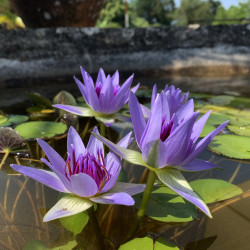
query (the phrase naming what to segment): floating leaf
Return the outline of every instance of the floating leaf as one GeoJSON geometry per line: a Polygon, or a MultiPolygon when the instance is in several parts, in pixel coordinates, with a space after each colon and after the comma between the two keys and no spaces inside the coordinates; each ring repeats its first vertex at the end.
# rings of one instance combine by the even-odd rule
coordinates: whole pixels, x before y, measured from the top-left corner
{"type": "Polygon", "coordinates": [[[24,249],[25,250],[49,250],[49,248],[44,245],[44,243],[38,240],[34,240],[36,241],[27,242],[29,243],[25,244],[24,249]]]}
{"type": "Polygon", "coordinates": [[[235,109],[234,108],[221,106],[215,105],[204,105],[200,110],[199,108],[200,113],[205,113],[209,111],[210,110],[214,111],[212,112],[223,113],[221,112],[226,113],[233,110],[234,111],[235,109]]]}
{"type": "MultiPolygon", "coordinates": [[[[152,192],[147,208],[146,215],[156,220],[166,222],[184,222],[191,221],[196,218],[197,215],[195,206],[189,202],[183,199],[183,198],[167,187],[159,187],[152,192]]],[[[134,197],[136,201],[136,207],[138,208],[141,198],[141,194],[134,197]]]]}
{"type": "Polygon", "coordinates": [[[250,108],[250,98],[244,97],[235,97],[233,101],[231,101],[230,106],[238,108],[250,108]]]}
{"type": "Polygon", "coordinates": [[[119,250],[142,250],[140,249],[147,250],[177,250],[180,249],[176,246],[166,241],[161,237],[159,238],[154,242],[153,243],[153,239],[148,236],[147,236],[143,238],[136,238],[120,246],[119,250]]]}
{"type": "Polygon", "coordinates": [[[51,101],[40,94],[38,93],[30,93],[32,94],[27,94],[27,95],[36,105],[37,106],[43,107],[44,108],[49,107],[53,106],[52,105],[51,101]]]}
{"type": "Polygon", "coordinates": [[[73,232],[75,236],[76,235],[79,234],[85,226],[87,224],[89,217],[87,213],[88,212],[82,212],[71,216],[65,217],[59,219],[62,225],[69,231],[73,232]]]}
{"type": "Polygon", "coordinates": [[[215,137],[215,139],[209,144],[209,148],[216,152],[217,153],[227,156],[231,158],[242,159],[250,159],[250,139],[249,137],[234,135],[219,135],[215,137]]]}
{"type": "Polygon", "coordinates": [[[67,126],[65,124],[58,122],[38,121],[32,121],[30,122],[22,123],[15,128],[15,130],[19,132],[20,135],[25,139],[45,138],[45,137],[49,138],[59,134],[63,134],[67,130],[67,126]]]}
{"type": "Polygon", "coordinates": [[[224,95],[220,95],[218,96],[213,96],[213,97],[209,99],[209,102],[215,105],[227,105],[231,103],[235,98],[236,97],[224,95]]]}
{"type": "Polygon", "coordinates": [[[250,136],[250,125],[246,126],[235,126],[229,125],[228,128],[230,131],[238,135],[245,136],[250,136]]]}
{"type": "Polygon", "coordinates": [[[0,124],[1,127],[7,127],[13,125],[19,124],[25,122],[29,119],[29,117],[24,115],[10,115],[4,123],[0,124]]]}
{"type": "Polygon", "coordinates": [[[215,126],[208,123],[206,123],[205,126],[204,126],[202,131],[200,135],[198,136],[200,137],[204,137],[211,132],[217,128],[215,126]]]}
{"type": "Polygon", "coordinates": [[[22,137],[18,134],[19,133],[11,128],[0,127],[0,152],[3,152],[7,150],[11,151],[12,150],[20,146],[24,142],[22,137]]]}
{"type": "Polygon", "coordinates": [[[201,179],[190,182],[191,186],[194,190],[206,203],[210,203],[218,201],[220,201],[231,198],[242,193],[241,189],[235,185],[223,180],[215,179],[201,179]]]}
{"type": "Polygon", "coordinates": [[[7,121],[7,117],[2,115],[0,115],[0,125],[6,122],[7,121]]]}

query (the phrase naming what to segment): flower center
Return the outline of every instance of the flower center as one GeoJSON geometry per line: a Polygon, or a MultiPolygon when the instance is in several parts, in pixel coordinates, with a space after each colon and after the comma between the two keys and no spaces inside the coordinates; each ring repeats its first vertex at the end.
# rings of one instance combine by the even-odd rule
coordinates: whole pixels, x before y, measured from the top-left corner
{"type": "Polygon", "coordinates": [[[166,121],[166,116],[163,116],[162,120],[162,124],[160,138],[163,142],[167,139],[174,129],[174,114],[169,122],[166,121]]]}
{"type": "Polygon", "coordinates": [[[94,154],[90,154],[90,153],[86,151],[84,155],[82,154],[78,155],[80,156],[76,160],[75,151],[72,144],[72,155],[68,154],[68,157],[65,164],[65,175],[68,180],[70,180],[70,176],[75,174],[84,173],[88,175],[94,179],[97,185],[99,190],[101,190],[110,178],[110,176],[105,167],[105,162],[102,150],[100,149],[97,150],[97,158],[94,154]]]}

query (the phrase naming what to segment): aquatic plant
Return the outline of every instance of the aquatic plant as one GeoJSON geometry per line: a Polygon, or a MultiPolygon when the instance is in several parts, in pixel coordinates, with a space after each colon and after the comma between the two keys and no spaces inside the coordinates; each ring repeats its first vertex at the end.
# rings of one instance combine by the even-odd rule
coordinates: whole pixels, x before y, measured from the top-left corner
{"type": "MultiPolygon", "coordinates": [[[[44,221],[48,221],[76,214],[86,210],[94,205],[95,203],[108,204],[134,205],[134,199],[130,196],[139,193],[144,190],[145,185],[141,184],[123,183],[117,181],[121,168],[120,159],[111,152],[104,157],[103,143],[91,135],[86,149],[80,137],[74,128],[70,127],[68,134],[67,145],[68,156],[66,162],[63,159],[57,152],[44,141],[40,139],[37,140],[39,144],[47,156],[49,161],[43,158],[41,159],[53,172],[41,169],[37,169],[15,164],[10,164],[13,169],[30,177],[60,192],[67,193],[48,212],[44,217],[44,221]]],[[[118,143],[118,146],[126,148],[130,142],[131,132],[118,143]]],[[[99,134],[97,128],[94,128],[93,133],[99,134]]]]}
{"type": "Polygon", "coordinates": [[[121,87],[119,84],[119,73],[120,72],[116,71],[113,76],[108,75],[107,78],[102,68],[99,71],[98,76],[95,85],[92,78],[81,66],[81,72],[84,80],[84,84],[79,80],[75,76],[74,78],[81,92],[83,97],[89,108],[70,105],[65,105],[57,104],[52,106],[62,109],[69,112],[80,116],[91,117],[95,117],[99,121],[103,122],[106,126],[110,126],[114,121],[115,119],[122,120],[127,120],[128,118],[117,112],[127,103],[130,91],[135,92],[139,88],[139,84],[130,90],[133,78],[133,75],[128,78],[121,87]]]}

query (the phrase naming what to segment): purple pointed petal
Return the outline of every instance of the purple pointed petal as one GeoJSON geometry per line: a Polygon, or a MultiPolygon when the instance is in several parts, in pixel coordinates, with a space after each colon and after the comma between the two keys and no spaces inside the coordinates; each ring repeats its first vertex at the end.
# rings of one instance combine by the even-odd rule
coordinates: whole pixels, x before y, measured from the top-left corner
{"type": "Polygon", "coordinates": [[[150,168],[150,166],[149,166],[143,161],[141,153],[138,152],[133,150],[123,148],[118,146],[110,141],[104,137],[100,135],[92,133],[95,137],[102,141],[109,149],[122,158],[136,165],[146,166],[144,167],[150,168]]]}
{"type": "Polygon", "coordinates": [[[43,220],[45,222],[60,218],[77,214],[86,210],[92,206],[94,205],[94,203],[88,200],[83,199],[79,197],[73,196],[69,196],[67,195],[59,200],[47,213],[44,217],[43,220]]]}
{"type": "Polygon", "coordinates": [[[135,95],[131,92],[130,91],[129,100],[129,106],[132,122],[134,127],[134,131],[136,139],[138,145],[140,145],[141,138],[144,130],[145,130],[146,124],[141,108],[139,103],[135,95]]]}
{"type": "Polygon", "coordinates": [[[124,106],[125,102],[126,101],[128,97],[129,89],[132,83],[134,75],[132,75],[126,80],[117,93],[114,97],[113,100],[110,105],[111,106],[113,107],[114,112],[120,109],[124,106]]]}
{"type": "Polygon", "coordinates": [[[198,112],[195,112],[191,117],[179,125],[166,140],[164,144],[166,145],[168,157],[167,160],[168,165],[179,165],[180,162],[182,162],[190,142],[190,138],[192,130],[194,123],[198,116],[198,112]]]}
{"type": "Polygon", "coordinates": [[[119,84],[119,73],[117,69],[116,71],[113,75],[111,79],[112,81],[112,83],[114,87],[119,84]]]}
{"type": "Polygon", "coordinates": [[[84,82],[86,88],[86,84],[91,84],[91,85],[94,89],[94,84],[92,79],[88,73],[81,67],[80,68],[84,82]]]}
{"type": "Polygon", "coordinates": [[[179,164],[183,166],[184,166],[191,161],[203,151],[213,139],[228,123],[230,121],[226,121],[205,137],[196,145],[192,152],[192,153],[189,154],[184,161],[179,164]]]}
{"type": "Polygon", "coordinates": [[[115,204],[131,206],[135,203],[133,198],[128,194],[123,192],[119,193],[107,193],[100,195],[97,197],[90,198],[90,200],[97,203],[106,204],[115,204]]]}
{"type": "Polygon", "coordinates": [[[101,106],[101,111],[104,113],[108,114],[112,114],[113,112],[113,107],[109,105],[112,101],[114,95],[114,91],[113,86],[111,80],[111,78],[108,74],[108,76],[102,87],[99,98],[101,106]]]}
{"type": "MultiPolygon", "coordinates": [[[[59,173],[64,174],[64,170],[65,162],[61,156],[47,143],[44,141],[40,139],[37,139],[37,141],[40,146],[43,150],[48,158],[50,162],[56,171],[61,172],[59,173]]],[[[54,169],[53,171],[55,172],[54,169]]]]}
{"type": "Polygon", "coordinates": [[[219,168],[218,166],[208,161],[200,160],[201,159],[196,159],[187,164],[183,166],[180,166],[180,169],[184,171],[191,171],[189,172],[196,171],[200,171],[207,170],[215,168],[219,168]]]}
{"type": "Polygon", "coordinates": [[[83,84],[78,78],[74,77],[74,79],[77,85],[78,85],[78,89],[79,88],[82,95],[86,103],[89,104],[87,92],[86,94],[86,88],[83,84]]]}
{"type": "Polygon", "coordinates": [[[201,209],[208,217],[212,218],[211,214],[208,207],[207,206],[203,200],[193,191],[191,187],[185,179],[183,175],[177,170],[171,169],[167,169],[165,170],[156,170],[155,172],[161,182],[170,188],[178,194],[201,209]]]}
{"type": "Polygon", "coordinates": [[[110,190],[110,192],[115,193],[119,192],[123,192],[127,193],[131,195],[134,195],[143,192],[146,186],[146,184],[136,184],[130,183],[116,182],[115,186],[110,190]]]}
{"type": "Polygon", "coordinates": [[[103,83],[106,81],[106,76],[102,68],[99,69],[101,70],[99,70],[97,78],[96,83],[100,82],[103,83]]]}
{"type": "Polygon", "coordinates": [[[155,83],[152,91],[151,104],[151,110],[153,106],[157,95],[157,86],[155,83]]]}
{"type": "Polygon", "coordinates": [[[150,109],[148,108],[144,105],[140,104],[140,105],[144,118],[148,119],[150,117],[150,113],[151,113],[150,109]]]}
{"type": "Polygon", "coordinates": [[[140,83],[137,84],[137,85],[132,88],[131,89],[130,91],[134,93],[137,91],[140,85],[140,83]]]}
{"type": "Polygon", "coordinates": [[[52,105],[52,106],[66,111],[80,116],[87,117],[91,117],[95,116],[95,114],[92,109],[77,106],[67,105],[55,104],[57,105],[52,105]]]}
{"type": "Polygon", "coordinates": [[[188,119],[192,114],[193,116],[194,108],[194,104],[193,99],[191,99],[188,101],[183,105],[176,111],[176,117],[178,121],[180,121],[184,119],[188,119]]]}
{"type": "Polygon", "coordinates": [[[68,132],[67,143],[67,149],[68,153],[70,153],[72,160],[72,145],[73,145],[75,152],[75,160],[76,158],[77,160],[81,153],[82,154],[84,155],[85,149],[85,147],[83,143],[81,138],[75,129],[71,126],[68,132]]]}
{"type": "Polygon", "coordinates": [[[115,113],[114,116],[114,118],[120,121],[126,122],[130,122],[131,124],[132,121],[130,116],[119,114],[121,113],[115,113]]]}
{"type": "Polygon", "coordinates": [[[88,175],[84,173],[78,173],[80,174],[72,175],[70,178],[71,183],[72,187],[72,193],[73,193],[81,197],[89,197],[94,195],[98,192],[98,188],[96,183],[93,178],[88,175]]]}
{"type": "MultiPolygon", "coordinates": [[[[97,158],[97,151],[100,150],[103,152],[104,152],[103,147],[103,143],[92,135],[91,135],[89,139],[88,146],[87,144],[87,149],[89,153],[93,153],[97,158]]],[[[93,133],[97,134],[98,136],[99,134],[99,132],[96,126],[95,126],[92,132],[93,133]]]]}
{"type": "Polygon", "coordinates": [[[191,137],[193,145],[197,140],[199,137],[199,136],[202,131],[205,124],[210,115],[211,111],[208,112],[204,115],[196,122],[195,122],[192,132],[191,137]]]}
{"type": "Polygon", "coordinates": [[[69,192],[65,187],[62,182],[54,172],[53,174],[53,172],[40,169],[30,168],[32,167],[27,167],[20,165],[14,164],[9,165],[15,170],[37,181],[49,187],[58,191],[67,193],[69,192]]]}
{"type": "Polygon", "coordinates": [[[63,184],[66,188],[66,190],[67,188],[70,192],[72,188],[71,185],[70,181],[67,179],[64,173],[60,172],[56,169],[55,168],[54,166],[49,163],[46,159],[42,158],[40,160],[52,170],[59,178],[63,184]]]}
{"type": "Polygon", "coordinates": [[[130,132],[120,140],[117,144],[119,146],[125,148],[127,148],[129,145],[133,140],[133,138],[131,138],[132,132],[130,132]]]}
{"type": "MultiPolygon", "coordinates": [[[[160,137],[162,122],[162,99],[160,94],[156,99],[155,103],[152,108],[151,110],[151,114],[143,133],[141,137],[140,143],[139,145],[142,150],[146,144],[157,141],[160,137]]],[[[135,127],[134,123],[133,124],[135,127]]]]}

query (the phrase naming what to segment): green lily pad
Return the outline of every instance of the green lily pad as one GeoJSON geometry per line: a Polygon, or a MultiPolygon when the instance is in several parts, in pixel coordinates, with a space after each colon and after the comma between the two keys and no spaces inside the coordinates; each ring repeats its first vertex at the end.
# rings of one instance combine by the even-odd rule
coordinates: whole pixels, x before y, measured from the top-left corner
{"type": "Polygon", "coordinates": [[[47,137],[48,138],[52,137],[56,135],[65,133],[67,129],[67,127],[65,124],[58,122],[38,121],[32,121],[30,122],[22,123],[15,128],[16,132],[17,130],[21,136],[25,139],[45,138],[47,137]]]}
{"type": "Polygon", "coordinates": [[[235,135],[231,135],[227,134],[229,135],[220,135],[216,136],[214,140],[210,143],[208,147],[217,153],[224,155],[231,158],[242,159],[250,159],[250,138],[248,137],[235,135]]]}
{"type": "Polygon", "coordinates": [[[148,236],[147,237],[141,238],[136,238],[124,244],[119,247],[119,250],[142,250],[140,249],[147,250],[177,250],[180,249],[176,246],[166,241],[161,237],[159,238],[154,242],[153,243],[153,239],[148,236]]]}
{"type": "MultiPolygon", "coordinates": [[[[146,214],[150,217],[156,220],[166,222],[184,222],[191,221],[196,218],[197,215],[195,206],[189,202],[183,199],[183,198],[167,187],[159,187],[155,189],[152,193],[147,207],[146,214]]],[[[134,197],[136,201],[136,206],[138,209],[141,199],[141,194],[134,197]]]]}
{"type": "Polygon", "coordinates": [[[48,246],[47,248],[46,245],[44,243],[38,240],[36,240],[34,241],[28,242],[26,245],[25,243],[24,250],[49,250],[48,246]]]}
{"type": "Polygon", "coordinates": [[[86,225],[88,221],[89,217],[87,213],[88,212],[82,212],[71,216],[65,217],[59,219],[61,223],[67,230],[73,232],[75,236],[76,235],[82,231],[82,230],[86,225]]]}
{"type": "Polygon", "coordinates": [[[200,138],[204,137],[217,128],[215,126],[208,123],[206,124],[204,125],[206,126],[204,126],[202,131],[200,135],[198,136],[200,137],[202,137],[200,138]]]}
{"type": "Polygon", "coordinates": [[[13,124],[18,124],[28,121],[29,117],[24,115],[10,115],[8,121],[9,122],[13,124]]]}
{"type": "Polygon", "coordinates": [[[207,203],[211,203],[213,202],[225,200],[233,197],[242,193],[241,189],[235,185],[230,183],[223,180],[215,179],[201,179],[190,182],[190,185],[199,196],[207,203]]]}
{"type": "Polygon", "coordinates": [[[6,122],[7,121],[7,117],[6,117],[2,115],[0,115],[0,125],[6,122]]]}
{"type": "Polygon", "coordinates": [[[243,136],[250,136],[250,125],[246,126],[234,126],[230,125],[229,124],[228,129],[235,134],[243,136]]]}
{"type": "Polygon", "coordinates": [[[250,108],[250,98],[242,97],[235,97],[234,100],[231,101],[230,106],[238,108],[250,108]]]}
{"type": "Polygon", "coordinates": [[[235,98],[236,97],[224,95],[219,95],[221,96],[214,96],[211,98],[210,98],[209,102],[215,105],[227,105],[231,103],[235,98]]]}

